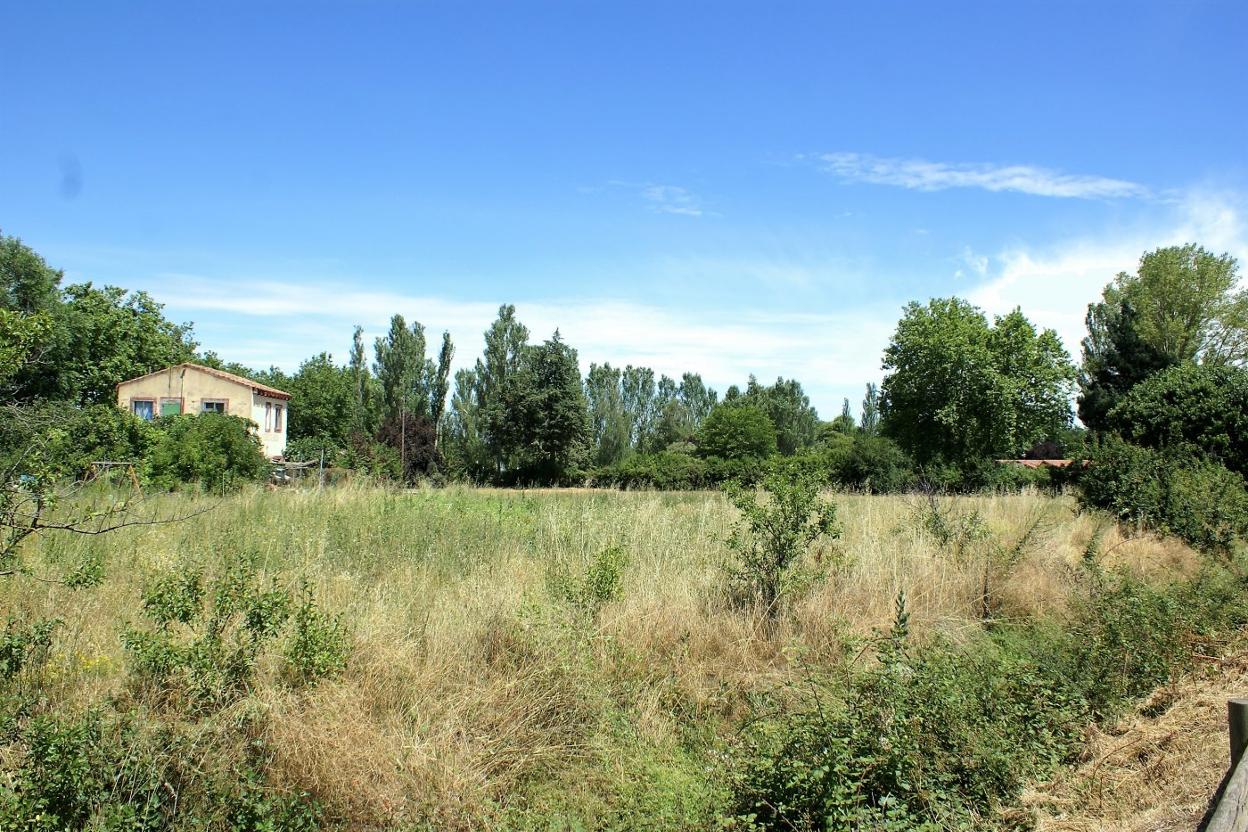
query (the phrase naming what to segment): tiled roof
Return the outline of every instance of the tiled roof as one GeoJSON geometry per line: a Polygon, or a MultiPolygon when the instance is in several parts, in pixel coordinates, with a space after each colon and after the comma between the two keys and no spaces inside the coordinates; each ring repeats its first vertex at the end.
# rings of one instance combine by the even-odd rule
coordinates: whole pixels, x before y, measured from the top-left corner
{"type": "Polygon", "coordinates": [[[245,377],[202,365],[185,362],[169,368],[165,368],[136,378],[125,380],[122,384],[132,382],[144,378],[166,372],[170,369],[179,368],[194,369],[225,380],[249,387],[254,391],[275,398],[290,399],[292,395],[288,393],[245,377]]]}

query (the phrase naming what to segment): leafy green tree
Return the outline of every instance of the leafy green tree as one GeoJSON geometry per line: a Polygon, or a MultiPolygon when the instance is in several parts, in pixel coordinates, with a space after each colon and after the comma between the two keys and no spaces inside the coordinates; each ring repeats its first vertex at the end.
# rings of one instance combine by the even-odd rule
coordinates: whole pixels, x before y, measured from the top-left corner
{"type": "Polygon", "coordinates": [[[699,456],[725,459],[765,459],[777,452],[775,427],[766,413],[754,405],[727,401],[715,407],[703,423],[697,436],[698,452],[699,456]]]}
{"type": "Polygon", "coordinates": [[[293,395],[289,404],[288,437],[292,440],[308,437],[316,437],[328,440],[337,447],[346,448],[354,427],[353,418],[356,401],[353,375],[350,368],[338,366],[329,354],[323,352],[302,362],[297,373],[286,381],[284,389],[293,395]]]}
{"type": "Polygon", "coordinates": [[[454,347],[449,332],[444,332],[442,339],[437,365],[429,365],[432,372],[428,385],[430,404],[430,420],[439,436],[445,410],[449,388],[450,373],[454,354],[454,347]]]}
{"type": "Polygon", "coordinates": [[[29,314],[0,308],[0,400],[7,400],[13,397],[17,390],[16,382],[22,375],[30,373],[32,365],[38,363],[41,350],[47,345],[52,329],[52,318],[46,313],[29,314]]]}
{"type": "Polygon", "coordinates": [[[621,391],[623,407],[628,416],[630,424],[630,444],[633,449],[640,451],[648,450],[654,443],[654,433],[659,416],[654,373],[652,369],[629,365],[623,370],[621,378],[621,391]]]}
{"type": "Polygon", "coordinates": [[[817,413],[797,380],[778,378],[774,384],[768,387],[761,386],[751,375],[742,400],[766,413],[776,430],[776,443],[779,453],[787,456],[814,445],[817,439],[819,422],[817,413]]]}
{"type": "Polygon", "coordinates": [[[1107,427],[1132,443],[1149,448],[1180,451],[1193,455],[1209,455],[1233,471],[1248,475],[1248,369],[1224,366],[1202,366],[1187,363],[1154,375],[1134,387],[1108,414],[1107,427]]]}
{"type": "Polygon", "coordinates": [[[1135,325],[1141,339],[1173,364],[1189,361],[1217,364],[1242,363],[1248,359],[1248,290],[1239,289],[1238,263],[1228,254],[1216,255],[1195,244],[1156,249],[1143,255],[1136,275],[1120,273],[1112,288],[1138,312],[1135,325]]]}
{"type": "Polygon", "coordinates": [[[878,432],[880,420],[880,407],[878,386],[873,383],[867,383],[865,396],[862,403],[861,422],[860,427],[863,434],[873,436],[878,432]]]}
{"type": "Polygon", "coordinates": [[[831,422],[831,429],[836,432],[848,435],[852,435],[856,429],[855,421],[850,410],[849,400],[846,397],[843,401],[843,406],[840,415],[831,422]]]}
{"type": "Polygon", "coordinates": [[[427,367],[425,334],[423,325],[416,321],[408,328],[403,316],[397,314],[392,317],[389,331],[386,336],[375,339],[375,372],[380,382],[384,418],[404,414],[419,417],[429,415],[429,393],[426,383],[431,374],[427,367]]]}
{"type": "Polygon", "coordinates": [[[507,434],[507,416],[501,409],[500,397],[519,370],[530,332],[516,317],[514,305],[506,304],[500,307],[498,316],[485,333],[485,346],[482,358],[477,361],[474,373],[475,385],[475,406],[478,410],[482,437],[489,454],[491,466],[496,476],[515,465],[508,457],[507,434]]]}
{"type": "Polygon", "coordinates": [[[496,471],[490,449],[486,442],[482,411],[478,401],[478,383],[475,370],[464,368],[455,372],[455,385],[447,415],[444,447],[447,464],[453,475],[466,477],[475,482],[486,482],[496,471]]]}
{"type": "Polygon", "coordinates": [[[1159,349],[1144,340],[1137,325],[1138,314],[1130,301],[1114,285],[1105,288],[1103,300],[1089,306],[1086,319],[1088,334],[1082,341],[1082,363],[1079,374],[1078,416],[1088,430],[1105,430],[1107,414],[1132,388],[1152,375],[1172,365],[1173,361],[1159,349]]]}
{"type": "Polygon", "coordinates": [[[489,434],[501,440],[507,457],[514,462],[503,474],[508,481],[527,483],[555,483],[568,481],[585,461],[589,448],[589,423],[587,406],[581,382],[576,351],[567,345],[557,331],[549,341],[523,349],[518,370],[509,377],[499,396],[499,401],[486,412],[489,434]]]}
{"type": "Polygon", "coordinates": [[[630,415],[625,408],[621,382],[622,372],[608,364],[591,364],[585,383],[585,392],[589,411],[592,460],[596,466],[612,465],[624,458],[631,450],[631,435],[632,425],[630,415]]]}
{"type": "Polygon", "coordinates": [[[50,312],[60,304],[60,285],[63,272],[50,268],[42,257],[16,237],[0,234],[0,310],[30,315],[41,312],[50,312]]]}
{"type": "Polygon", "coordinates": [[[991,327],[982,312],[961,298],[933,299],[925,306],[910,302],[884,355],[884,368],[889,372],[882,387],[881,410],[884,430],[921,464],[968,466],[997,454],[1015,455],[1061,429],[1070,419],[1068,399],[1075,372],[1056,334],[1051,329],[1039,333],[1018,310],[997,319],[991,327]]]}
{"type": "Polygon", "coordinates": [[[19,396],[69,400],[82,405],[115,401],[117,383],[193,358],[196,347],[189,324],[176,325],[163,316],[163,307],[144,292],[128,292],[122,288],[109,286],[98,289],[87,283],[68,286],[64,292],[64,301],[52,314],[52,335],[43,360],[19,378],[19,396]]]}
{"type": "Polygon", "coordinates": [[[378,420],[378,404],[380,395],[376,388],[378,383],[369,370],[362,327],[355,326],[349,364],[352,381],[354,400],[352,411],[352,429],[357,433],[370,436],[374,433],[378,420]]]}

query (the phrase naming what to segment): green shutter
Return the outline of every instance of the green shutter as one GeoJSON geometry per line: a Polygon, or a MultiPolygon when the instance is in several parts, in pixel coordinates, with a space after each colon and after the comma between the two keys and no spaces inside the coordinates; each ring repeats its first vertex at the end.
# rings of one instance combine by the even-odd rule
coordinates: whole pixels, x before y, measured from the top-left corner
{"type": "Polygon", "coordinates": [[[161,417],[179,415],[181,412],[181,402],[176,400],[172,401],[167,400],[161,402],[160,413],[161,417]]]}

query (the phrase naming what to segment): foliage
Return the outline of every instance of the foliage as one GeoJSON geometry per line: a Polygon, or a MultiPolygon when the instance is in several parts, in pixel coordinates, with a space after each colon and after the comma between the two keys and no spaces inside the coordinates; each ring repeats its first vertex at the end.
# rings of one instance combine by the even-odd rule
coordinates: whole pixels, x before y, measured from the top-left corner
{"type": "Polygon", "coordinates": [[[594,619],[603,606],[618,598],[621,592],[623,575],[628,563],[627,553],[620,546],[610,546],[599,551],[588,562],[582,574],[573,574],[563,565],[554,568],[548,576],[548,583],[555,597],[565,602],[590,619],[594,619]]]}
{"type": "Polygon", "coordinates": [[[743,829],[971,830],[991,827],[998,809],[1015,801],[1027,783],[1076,758],[1089,722],[1115,719],[1126,705],[1163,683],[1188,662],[1188,640],[1241,625],[1245,615],[1242,580],[1215,570],[1173,587],[1151,587],[1126,576],[1106,575],[1093,562],[1086,576],[1087,591],[1062,622],[1047,620],[998,627],[977,641],[913,643],[903,598],[893,628],[876,639],[877,665],[852,671],[845,681],[808,667],[808,678],[748,723],[734,752],[734,815],[743,829]]]}
{"type": "Polygon", "coordinates": [[[82,405],[115,401],[117,383],[192,358],[196,345],[191,336],[191,326],[171,323],[163,316],[163,307],[144,292],[130,292],[112,285],[99,289],[87,283],[69,286],[64,290],[62,303],[52,310],[53,329],[43,361],[20,375],[18,398],[25,399],[38,397],[67,400],[82,405]]]}
{"type": "MultiPolygon", "coordinates": [[[[778,378],[774,384],[768,387],[761,386],[752,375],[748,382],[746,390],[737,403],[755,407],[767,416],[774,428],[776,450],[783,455],[789,456],[813,445],[816,440],[819,421],[816,413],[798,380],[778,378]]],[[[742,455],[716,454],[724,458],[731,458],[742,455]]]]}
{"type": "Polygon", "coordinates": [[[653,454],[635,454],[611,466],[597,469],[592,475],[593,483],[600,485],[610,485],[627,489],[693,490],[711,485],[711,465],[706,461],[684,451],[668,450],[653,454]]]}
{"type": "Polygon", "coordinates": [[[1200,366],[1189,363],[1158,373],[1135,387],[1111,410],[1106,421],[1107,427],[1132,443],[1155,449],[1190,447],[1221,462],[1228,468],[1241,474],[1248,474],[1248,370],[1225,366],[1200,366]]]}
{"type": "Polygon", "coordinates": [[[1108,511],[1119,521],[1174,534],[1195,547],[1211,551],[1228,551],[1238,539],[1248,538],[1248,494],[1242,476],[1218,463],[1181,448],[1161,451],[1135,446],[1115,438],[1107,438],[1094,449],[1088,468],[1078,476],[1082,501],[1087,505],[1108,511]]]}
{"type": "Polygon", "coordinates": [[[1211,364],[1241,363],[1248,358],[1248,290],[1239,289],[1238,263],[1228,254],[1216,255],[1195,244],[1155,249],[1142,255],[1136,275],[1118,274],[1113,287],[1138,313],[1135,324],[1141,340],[1174,364],[1196,360],[1211,364]]]}
{"type": "Polygon", "coordinates": [[[852,441],[838,450],[832,452],[833,477],[836,482],[843,487],[875,493],[899,493],[907,490],[914,484],[916,477],[913,464],[905,452],[891,439],[864,431],[853,437],[852,441]]]}
{"type": "Polygon", "coordinates": [[[18,238],[0,233],[0,310],[25,315],[51,311],[59,303],[59,288],[63,275],[61,271],[52,269],[42,257],[18,238]]]}
{"type": "Polygon", "coordinates": [[[879,429],[880,413],[879,391],[877,385],[869,382],[866,386],[866,393],[862,402],[861,421],[860,428],[863,433],[869,436],[875,435],[879,429]]]}
{"type": "Polygon", "coordinates": [[[1102,302],[1089,305],[1086,320],[1088,334],[1082,341],[1082,363],[1079,374],[1078,416],[1088,429],[1098,431],[1105,430],[1107,413],[1136,385],[1172,364],[1171,360],[1159,349],[1147,343],[1139,334],[1137,324],[1138,313],[1128,300],[1113,285],[1105,288],[1102,302]]]}
{"type": "Polygon", "coordinates": [[[592,364],[585,380],[585,392],[589,414],[592,455],[591,462],[597,466],[609,466],[621,461],[632,449],[632,417],[625,408],[621,386],[622,372],[608,364],[592,364]]]}
{"type": "Polygon", "coordinates": [[[521,354],[520,366],[510,375],[487,413],[488,433],[504,450],[510,465],[502,474],[507,481],[514,483],[555,484],[569,481],[579,471],[588,451],[589,428],[587,407],[579,374],[576,351],[567,345],[556,332],[553,338],[540,345],[526,347],[521,354]]]}
{"type": "Polygon", "coordinates": [[[753,489],[734,487],[729,490],[729,498],[741,514],[727,542],[738,558],[731,571],[734,598],[756,606],[769,618],[775,618],[780,610],[780,603],[792,585],[792,568],[812,543],[824,537],[837,538],[841,531],[836,519],[835,505],[822,499],[818,481],[788,472],[776,472],[765,476],[761,485],[764,499],[753,489]]]}
{"type": "Polygon", "coordinates": [[[301,584],[300,595],[292,616],[292,628],[285,654],[286,664],[284,676],[291,685],[300,686],[315,684],[319,679],[336,676],[344,670],[350,650],[350,638],[340,616],[326,614],[316,603],[309,584],[305,579],[301,584]]]}
{"type": "Polygon", "coordinates": [[[697,448],[699,456],[729,460],[752,459],[765,459],[777,451],[775,427],[768,415],[757,407],[748,404],[723,402],[714,408],[703,423],[697,437],[697,448]]]}
{"type": "Polygon", "coordinates": [[[8,399],[14,391],[12,384],[24,373],[29,373],[31,364],[38,363],[40,350],[48,342],[52,329],[50,316],[44,313],[28,314],[0,308],[0,398],[8,399]]]}
{"type": "Polygon", "coordinates": [[[427,417],[411,413],[397,412],[389,415],[383,421],[377,435],[378,442],[390,449],[399,461],[399,477],[403,483],[413,484],[436,472],[440,465],[440,456],[436,444],[436,429],[427,417]]]}
{"type": "Polygon", "coordinates": [[[883,384],[881,406],[884,430],[922,465],[945,464],[961,466],[1000,454],[1013,456],[1063,428],[1070,421],[1069,392],[1075,373],[1056,333],[1049,329],[1039,333],[1017,309],[989,326],[983,313],[963,300],[952,298],[931,300],[927,306],[909,304],[885,353],[884,366],[890,372],[883,384]]]}
{"type": "Polygon", "coordinates": [[[360,420],[356,413],[357,399],[354,380],[350,368],[337,366],[329,353],[321,353],[302,362],[297,373],[284,382],[281,388],[290,393],[287,426],[288,443],[303,439],[315,438],[338,447],[345,447],[360,420]]]}
{"type": "Polygon", "coordinates": [[[7,619],[3,633],[0,637],[0,685],[10,681],[25,669],[41,666],[46,660],[51,646],[53,633],[61,623],[58,619],[42,619],[27,623],[19,623],[10,615],[7,619]]]}
{"type": "Polygon", "coordinates": [[[159,431],[150,424],[113,405],[96,405],[80,408],[62,404],[14,405],[0,412],[0,469],[16,466],[25,470],[22,460],[32,461],[30,455],[35,448],[45,476],[79,478],[91,474],[91,463],[100,460],[127,461],[141,464],[159,438],[159,431]]]}
{"type": "Polygon", "coordinates": [[[264,480],[268,474],[268,467],[258,439],[251,430],[249,422],[239,417],[221,414],[207,414],[172,416],[158,420],[159,437],[148,458],[147,471],[152,482],[169,489],[181,483],[198,484],[207,490],[238,488],[243,482],[264,480]]]}

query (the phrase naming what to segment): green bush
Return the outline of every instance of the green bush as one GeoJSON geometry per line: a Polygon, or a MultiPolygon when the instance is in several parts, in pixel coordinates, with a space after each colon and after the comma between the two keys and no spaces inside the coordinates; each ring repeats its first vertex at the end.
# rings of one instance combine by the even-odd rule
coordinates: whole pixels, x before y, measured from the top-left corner
{"type": "Polygon", "coordinates": [[[633,454],[612,465],[597,469],[590,477],[595,484],[630,489],[693,490],[706,487],[709,483],[709,467],[706,461],[683,452],[667,450],[652,454],[633,454]]]}
{"type": "Polygon", "coordinates": [[[781,601],[789,594],[795,584],[794,567],[812,543],[823,537],[834,538],[840,535],[835,505],[820,498],[820,484],[814,479],[789,472],[773,472],[761,480],[762,496],[752,488],[735,485],[728,490],[730,498],[740,515],[726,544],[737,554],[737,561],[730,569],[730,596],[739,602],[758,607],[770,620],[778,616],[781,601]]]}
{"type": "Polygon", "coordinates": [[[91,473],[91,462],[104,460],[142,462],[158,438],[158,431],[149,423],[113,405],[93,405],[80,408],[64,402],[0,409],[0,468],[22,470],[32,451],[37,451],[39,462],[46,473],[56,478],[81,478],[91,473]]]}
{"type": "Polygon", "coordinates": [[[1158,589],[1126,576],[1102,574],[1093,560],[1087,573],[1086,592],[1063,619],[1003,625],[969,642],[911,644],[903,602],[892,631],[877,638],[877,664],[856,667],[849,675],[827,675],[818,667],[747,722],[733,753],[731,812],[739,829],[935,830],[992,828],[995,812],[1017,800],[1025,784],[1076,758],[1089,723],[1116,718],[1130,704],[1187,667],[1192,651],[1248,621],[1244,579],[1214,567],[1192,581],[1158,589]]]}
{"type": "Polygon", "coordinates": [[[1174,534],[1195,547],[1209,551],[1227,551],[1238,540],[1248,536],[1248,491],[1241,476],[1191,450],[1176,448],[1160,451],[1139,447],[1111,437],[1102,441],[1093,453],[1089,466],[1078,477],[1082,501],[1087,505],[1108,511],[1120,521],[1174,534]]]}
{"type": "Polygon", "coordinates": [[[258,439],[250,429],[250,423],[240,417],[209,413],[166,417],[158,421],[160,436],[148,459],[147,472],[151,481],[162,487],[171,488],[184,483],[200,484],[206,490],[233,489],[248,481],[261,481],[268,477],[269,468],[258,439]]]}
{"type": "Polygon", "coordinates": [[[1248,476],[1248,369],[1225,366],[1211,366],[1184,364],[1157,374],[1135,386],[1108,414],[1108,428],[1133,444],[1156,449],[1198,448],[1202,454],[1214,458],[1231,470],[1248,476]]]}
{"type": "Polygon", "coordinates": [[[548,576],[548,583],[555,596],[590,618],[596,617],[601,608],[618,597],[622,587],[623,572],[627,566],[628,558],[626,552],[617,545],[602,550],[593,556],[581,574],[574,574],[565,567],[555,567],[548,576]]]}
{"type": "Polygon", "coordinates": [[[310,586],[306,580],[302,583],[299,603],[292,617],[292,630],[285,653],[286,663],[284,674],[289,683],[299,686],[313,684],[320,679],[337,675],[345,668],[350,649],[350,639],[340,617],[328,615],[315,603],[310,586]]]}
{"type": "Polygon", "coordinates": [[[907,454],[893,440],[877,435],[859,434],[842,450],[835,452],[833,459],[835,481],[842,487],[874,493],[899,493],[907,490],[915,484],[916,476],[913,464],[907,454]]]}

